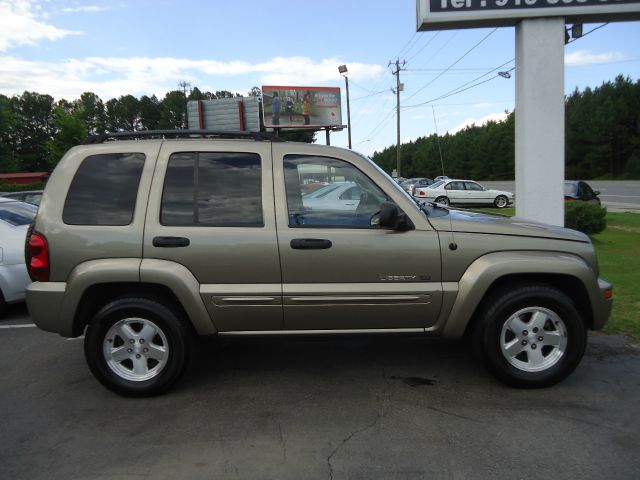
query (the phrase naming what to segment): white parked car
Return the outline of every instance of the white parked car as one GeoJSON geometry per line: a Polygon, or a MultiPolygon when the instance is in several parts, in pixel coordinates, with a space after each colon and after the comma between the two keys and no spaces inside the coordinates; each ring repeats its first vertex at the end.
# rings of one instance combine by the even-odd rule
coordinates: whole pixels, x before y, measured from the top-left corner
{"type": "Polygon", "coordinates": [[[25,264],[25,240],[27,231],[37,212],[37,207],[31,204],[4,198],[0,198],[0,317],[4,312],[7,304],[22,301],[25,297],[25,288],[31,282],[25,264]]]}
{"type": "Polygon", "coordinates": [[[444,205],[491,205],[497,208],[504,208],[513,203],[514,199],[514,194],[510,192],[490,189],[486,189],[475,181],[455,179],[445,179],[423,188],[416,188],[414,192],[414,197],[444,205]]]}
{"type": "Polygon", "coordinates": [[[302,196],[303,207],[310,209],[315,210],[331,209],[332,210],[356,210],[363,192],[354,182],[334,182],[302,196]]]}

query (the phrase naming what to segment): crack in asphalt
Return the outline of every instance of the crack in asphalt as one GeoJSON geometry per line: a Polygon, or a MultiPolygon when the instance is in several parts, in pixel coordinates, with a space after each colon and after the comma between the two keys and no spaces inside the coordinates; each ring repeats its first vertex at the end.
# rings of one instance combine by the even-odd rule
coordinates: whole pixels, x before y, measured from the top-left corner
{"type": "Polygon", "coordinates": [[[332,458],[341,450],[343,446],[347,444],[352,438],[373,428],[385,417],[390,413],[389,405],[384,406],[384,402],[387,398],[389,390],[393,387],[393,383],[389,381],[389,379],[383,370],[383,377],[385,380],[386,385],[383,389],[380,394],[376,395],[376,401],[380,402],[382,409],[378,408],[377,415],[371,423],[362,428],[352,432],[346,437],[340,443],[331,453],[327,458],[327,462],[329,479],[333,480],[334,476],[334,471],[332,462],[332,458]]]}

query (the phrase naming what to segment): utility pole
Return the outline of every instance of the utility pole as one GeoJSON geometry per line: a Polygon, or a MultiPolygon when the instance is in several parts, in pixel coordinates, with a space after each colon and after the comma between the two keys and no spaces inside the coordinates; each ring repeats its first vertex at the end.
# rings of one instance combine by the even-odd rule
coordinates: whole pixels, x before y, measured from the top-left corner
{"type": "Polygon", "coordinates": [[[401,167],[400,144],[400,92],[404,89],[404,85],[400,81],[400,72],[405,65],[406,65],[406,61],[402,60],[402,63],[398,57],[395,62],[389,62],[389,65],[395,65],[395,71],[392,71],[392,74],[396,76],[396,87],[395,91],[397,99],[397,141],[396,158],[397,162],[396,171],[397,177],[401,177],[401,167]]]}
{"type": "Polygon", "coordinates": [[[182,128],[188,128],[188,120],[187,101],[187,97],[186,93],[187,89],[191,90],[191,85],[190,83],[183,80],[178,82],[178,86],[182,89],[185,100],[185,110],[182,114],[182,128]]]}
{"type": "Polygon", "coordinates": [[[185,96],[186,99],[186,94],[187,88],[191,89],[191,85],[190,83],[183,80],[178,82],[178,86],[183,90],[183,93],[185,96]]]}

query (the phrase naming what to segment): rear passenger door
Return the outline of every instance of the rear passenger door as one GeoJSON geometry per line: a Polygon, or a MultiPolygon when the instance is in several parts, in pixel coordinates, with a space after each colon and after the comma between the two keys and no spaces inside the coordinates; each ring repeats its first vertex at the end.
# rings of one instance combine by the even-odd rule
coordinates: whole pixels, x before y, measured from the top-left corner
{"type": "Polygon", "coordinates": [[[467,202],[467,195],[464,187],[464,183],[460,181],[451,181],[444,187],[447,192],[447,196],[452,204],[458,204],[467,202]]]}
{"type": "Polygon", "coordinates": [[[277,330],[282,328],[281,278],[274,217],[272,166],[269,143],[246,140],[204,141],[166,141],[160,152],[150,198],[144,242],[144,258],[162,259],[183,265],[191,272],[199,284],[201,296],[218,331],[277,330]]]}

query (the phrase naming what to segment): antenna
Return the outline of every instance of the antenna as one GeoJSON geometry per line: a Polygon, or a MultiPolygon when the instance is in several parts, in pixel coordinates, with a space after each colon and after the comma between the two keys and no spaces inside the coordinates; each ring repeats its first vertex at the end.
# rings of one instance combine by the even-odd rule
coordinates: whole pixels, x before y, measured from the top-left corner
{"type": "MultiPolygon", "coordinates": [[[[438,132],[438,128],[437,123],[434,106],[432,104],[432,111],[433,115],[439,153],[441,162],[442,174],[443,176],[446,175],[445,172],[442,152],[440,138],[438,132]]],[[[457,250],[458,247],[455,241],[453,229],[452,224],[451,214],[449,214],[450,227],[451,241],[449,245],[449,249],[453,251],[457,250]]]]}
{"type": "Polygon", "coordinates": [[[435,112],[434,106],[432,104],[432,111],[434,122],[437,141],[439,152],[441,163],[442,175],[444,176],[446,175],[445,171],[444,166],[442,151],[440,139],[438,131],[438,127],[435,112]]]}

